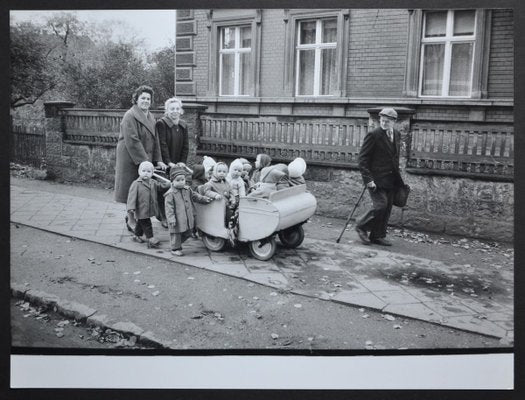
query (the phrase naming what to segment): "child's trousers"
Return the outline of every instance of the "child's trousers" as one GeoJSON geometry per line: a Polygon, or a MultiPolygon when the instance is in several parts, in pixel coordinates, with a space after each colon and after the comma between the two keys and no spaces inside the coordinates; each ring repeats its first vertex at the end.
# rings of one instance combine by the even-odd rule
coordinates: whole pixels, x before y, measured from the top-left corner
{"type": "Polygon", "coordinates": [[[153,237],[153,233],[152,224],[150,218],[146,218],[148,219],[138,219],[137,222],[134,233],[135,233],[135,235],[141,237],[144,233],[147,239],[149,239],[153,237]]]}
{"type": "Polygon", "coordinates": [[[170,240],[171,250],[181,250],[182,248],[182,243],[186,241],[190,236],[191,238],[191,230],[187,230],[187,231],[180,233],[170,233],[170,240]]]}

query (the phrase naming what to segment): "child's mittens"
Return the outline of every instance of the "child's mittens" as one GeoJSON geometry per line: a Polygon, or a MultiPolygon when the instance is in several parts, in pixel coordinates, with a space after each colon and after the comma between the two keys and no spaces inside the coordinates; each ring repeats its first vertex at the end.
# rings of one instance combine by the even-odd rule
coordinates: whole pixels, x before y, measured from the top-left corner
{"type": "Polygon", "coordinates": [[[214,199],[210,197],[205,196],[204,199],[205,203],[209,203],[213,201],[214,199]]]}

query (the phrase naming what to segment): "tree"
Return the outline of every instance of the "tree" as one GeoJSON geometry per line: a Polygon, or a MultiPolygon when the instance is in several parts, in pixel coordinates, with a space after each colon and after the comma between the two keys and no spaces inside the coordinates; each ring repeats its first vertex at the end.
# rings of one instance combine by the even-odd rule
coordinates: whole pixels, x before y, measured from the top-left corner
{"type": "Polygon", "coordinates": [[[103,51],[99,62],[87,66],[79,64],[68,66],[68,72],[75,83],[74,91],[79,105],[92,108],[128,108],[131,103],[131,96],[134,90],[142,84],[149,82],[143,61],[136,55],[132,45],[124,43],[115,44],[111,42],[103,51]]]}
{"type": "Polygon", "coordinates": [[[11,42],[10,46],[11,88],[11,95],[10,102],[11,108],[15,108],[34,103],[46,93],[56,87],[58,83],[56,77],[48,68],[48,62],[49,50],[43,40],[41,33],[38,28],[29,23],[24,23],[10,28],[10,38],[11,42]]]}
{"type": "Polygon", "coordinates": [[[173,96],[174,92],[175,66],[174,67],[175,59],[175,47],[172,45],[155,52],[151,57],[152,65],[150,69],[149,76],[151,82],[156,94],[157,103],[161,103],[173,96]]]}

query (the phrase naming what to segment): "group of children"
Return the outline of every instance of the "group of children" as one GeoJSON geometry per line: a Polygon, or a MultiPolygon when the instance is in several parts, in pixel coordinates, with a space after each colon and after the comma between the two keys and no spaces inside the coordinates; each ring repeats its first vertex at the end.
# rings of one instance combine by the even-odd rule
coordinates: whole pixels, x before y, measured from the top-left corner
{"type": "Polygon", "coordinates": [[[182,257],[182,243],[195,233],[195,213],[194,202],[207,203],[224,198],[226,205],[226,218],[225,223],[233,244],[237,233],[238,209],[240,196],[267,198],[272,192],[296,185],[305,184],[304,175],[307,163],[301,158],[296,158],[289,164],[279,164],[271,165],[271,157],[265,154],[257,154],[254,169],[250,162],[243,158],[234,159],[229,166],[223,162],[217,162],[212,158],[205,155],[202,163],[194,166],[192,172],[181,162],[169,170],[169,182],[164,182],[153,179],[154,167],[150,161],[143,161],[138,168],[139,177],[132,184],[129,190],[127,202],[128,219],[135,222],[133,241],[141,243],[146,242],[148,247],[158,247],[160,242],[154,235],[150,218],[154,216],[158,217],[162,214],[158,205],[163,203],[170,236],[171,254],[182,257]],[[159,196],[164,196],[164,202],[159,202],[159,196]]]}

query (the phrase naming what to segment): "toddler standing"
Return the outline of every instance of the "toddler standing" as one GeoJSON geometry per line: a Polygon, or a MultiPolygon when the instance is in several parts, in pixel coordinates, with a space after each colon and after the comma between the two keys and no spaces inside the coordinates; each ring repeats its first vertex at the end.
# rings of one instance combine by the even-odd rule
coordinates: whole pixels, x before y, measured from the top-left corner
{"type": "Polygon", "coordinates": [[[193,201],[201,203],[208,203],[213,200],[207,196],[203,196],[195,192],[186,185],[186,172],[183,168],[175,167],[170,172],[171,187],[165,194],[165,209],[170,235],[171,254],[178,256],[182,256],[182,244],[191,236],[195,226],[195,211],[193,201]]]}
{"type": "Polygon", "coordinates": [[[139,166],[138,170],[139,176],[131,185],[129,189],[127,201],[127,212],[133,216],[137,222],[134,231],[134,235],[132,239],[137,242],[144,243],[143,234],[146,237],[148,248],[154,247],[158,247],[160,241],[153,236],[153,231],[150,217],[160,215],[158,204],[157,194],[159,187],[167,188],[169,184],[161,184],[152,179],[154,168],[153,164],[148,161],[144,161],[139,166]]]}

